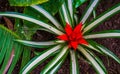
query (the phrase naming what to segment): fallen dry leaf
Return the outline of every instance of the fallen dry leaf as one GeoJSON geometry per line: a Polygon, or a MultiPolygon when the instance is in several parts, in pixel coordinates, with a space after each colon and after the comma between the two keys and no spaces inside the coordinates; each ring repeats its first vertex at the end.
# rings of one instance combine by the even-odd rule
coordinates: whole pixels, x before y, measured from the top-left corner
{"type": "Polygon", "coordinates": [[[7,26],[10,30],[13,30],[14,28],[14,26],[10,19],[6,18],[8,17],[3,17],[3,19],[4,19],[7,26]]]}

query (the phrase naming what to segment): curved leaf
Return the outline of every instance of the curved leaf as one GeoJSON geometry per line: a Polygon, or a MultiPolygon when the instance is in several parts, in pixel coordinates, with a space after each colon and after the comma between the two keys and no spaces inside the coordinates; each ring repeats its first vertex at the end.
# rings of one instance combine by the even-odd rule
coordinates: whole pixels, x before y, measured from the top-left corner
{"type": "Polygon", "coordinates": [[[83,29],[83,33],[85,33],[89,32],[94,29],[97,25],[109,18],[115,14],[120,12],[120,3],[117,4],[102,14],[97,17],[95,17],[97,18],[93,20],[93,21],[88,24],[88,26],[87,26],[83,29]]]}
{"type": "Polygon", "coordinates": [[[48,58],[53,55],[55,51],[59,50],[61,47],[61,45],[56,45],[58,46],[55,46],[45,51],[41,54],[38,56],[37,56],[30,61],[28,63],[23,69],[20,73],[25,74],[29,72],[29,70],[30,72],[32,68],[33,69],[36,65],[41,63],[48,58]]]}
{"type": "Polygon", "coordinates": [[[31,41],[19,40],[15,40],[15,41],[19,42],[24,45],[32,47],[41,48],[48,48],[48,47],[58,44],[54,41],[50,41],[44,42],[37,42],[31,41]]]}
{"type": "Polygon", "coordinates": [[[47,0],[9,0],[10,5],[13,6],[28,6],[38,4],[39,4],[49,1],[47,0]]]}
{"type": "Polygon", "coordinates": [[[92,57],[96,60],[106,73],[107,73],[107,71],[103,63],[100,58],[99,58],[94,54],[92,54],[94,53],[88,50],[86,51],[90,54],[91,54],[92,57]]]}
{"type": "Polygon", "coordinates": [[[99,74],[108,74],[106,72],[99,62],[94,58],[95,56],[94,57],[87,51],[88,50],[84,48],[80,46],[79,45],[78,50],[88,59],[96,70],[99,74]]]}
{"type": "Polygon", "coordinates": [[[78,62],[77,59],[78,61],[76,54],[77,53],[73,50],[70,50],[71,61],[70,65],[71,63],[71,69],[70,67],[71,73],[72,74],[79,74],[78,62]]]}
{"type": "Polygon", "coordinates": [[[119,63],[120,63],[120,60],[115,54],[105,47],[99,44],[94,41],[90,41],[93,42],[95,47],[97,47],[97,49],[98,49],[104,54],[109,56],[115,60],[119,63]]]}
{"type": "Polygon", "coordinates": [[[39,20],[33,18],[24,14],[19,13],[15,12],[3,12],[5,13],[0,12],[0,15],[4,16],[8,16],[22,19],[32,22],[39,25],[40,26],[48,29],[52,31],[56,34],[60,35],[64,33],[60,31],[54,27],[50,26],[50,25],[39,20]]]}
{"type": "Polygon", "coordinates": [[[84,36],[85,39],[89,39],[98,38],[120,38],[120,30],[106,30],[108,31],[99,32],[88,34],[84,36]]]}
{"type": "Polygon", "coordinates": [[[103,52],[97,48],[93,40],[88,40],[86,41],[90,44],[86,45],[82,45],[85,46],[87,48],[91,49],[101,54],[103,54],[103,52]]]}
{"type": "Polygon", "coordinates": [[[0,68],[0,73],[3,74],[1,73],[6,73],[8,70],[8,73],[11,73],[13,70],[15,66],[15,65],[17,62],[23,50],[22,48],[24,47],[24,46],[16,42],[14,42],[14,39],[20,39],[20,37],[16,34],[14,33],[10,30],[1,25],[0,26],[0,50],[1,48],[0,53],[0,60],[1,58],[0,63],[1,67],[0,68]],[[10,57],[13,56],[13,58],[10,57]],[[13,51],[15,52],[12,52],[13,51]]]}
{"type": "Polygon", "coordinates": [[[35,6],[31,6],[31,7],[43,15],[51,21],[58,29],[63,30],[62,26],[61,25],[53,16],[40,6],[36,5],[35,6]]]}
{"type": "Polygon", "coordinates": [[[120,64],[120,59],[112,52],[103,46],[99,44],[100,45],[97,44],[96,46],[106,55],[110,56],[112,58],[120,64]]]}
{"type": "MultiPolygon", "coordinates": [[[[99,0],[91,0],[91,3],[90,3],[82,16],[81,20],[79,21],[82,22],[83,25],[89,17],[92,12],[96,7],[98,4],[99,0]]],[[[85,25],[86,25],[86,24],[85,23],[85,25]]]]}
{"type": "Polygon", "coordinates": [[[71,24],[69,25],[73,26],[72,21],[70,14],[68,10],[68,7],[65,2],[62,4],[62,6],[59,11],[59,13],[64,27],[66,24],[66,23],[71,24]]]}
{"type": "Polygon", "coordinates": [[[41,72],[40,74],[44,74],[49,73],[49,72],[55,65],[59,63],[60,59],[61,61],[63,57],[67,56],[68,52],[68,47],[66,46],[64,46],[60,52],[60,53],[55,56],[45,67],[41,72]]]}
{"type": "Polygon", "coordinates": [[[47,73],[52,74],[56,74],[56,73],[62,65],[65,60],[67,56],[65,55],[53,68],[47,73]]]}

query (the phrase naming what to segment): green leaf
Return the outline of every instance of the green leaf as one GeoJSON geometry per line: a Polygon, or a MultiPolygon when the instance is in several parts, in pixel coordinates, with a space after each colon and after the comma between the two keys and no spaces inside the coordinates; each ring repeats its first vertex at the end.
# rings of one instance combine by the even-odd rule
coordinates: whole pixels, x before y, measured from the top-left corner
{"type": "Polygon", "coordinates": [[[79,7],[81,5],[88,0],[74,0],[74,2],[73,3],[75,8],[79,7]]]}
{"type": "Polygon", "coordinates": [[[47,73],[52,74],[56,74],[56,73],[60,68],[65,60],[66,60],[67,56],[68,55],[65,55],[53,68],[47,73]]]}
{"type": "MultiPolygon", "coordinates": [[[[37,5],[37,8],[35,8],[36,6],[32,6],[32,7],[27,7],[24,9],[24,14],[26,14],[35,18],[43,21],[43,22],[49,22],[49,20],[46,17],[48,17],[48,16],[46,16],[46,14],[43,13],[46,12],[52,16],[54,16],[58,11],[59,10],[62,4],[64,2],[64,0],[49,0],[49,1],[43,4],[39,4],[39,5],[37,5]],[[44,9],[44,12],[42,11],[42,12],[38,12],[38,9],[37,8],[39,8],[43,10],[44,9]],[[33,14],[35,14],[33,15],[33,14]],[[51,9],[52,8],[52,9],[51,9]],[[37,11],[36,10],[37,10],[37,11]],[[46,17],[45,16],[46,16],[46,17]]],[[[27,21],[24,21],[24,25],[26,25],[27,27],[29,27],[29,28],[36,28],[36,31],[39,26],[35,25],[35,24],[27,21]],[[29,25],[28,25],[29,24],[29,25]]],[[[58,25],[59,23],[57,23],[58,25]]],[[[55,24],[56,25],[56,23],[55,24]]],[[[51,19],[50,19],[51,20],[51,19]]]]}
{"type": "Polygon", "coordinates": [[[38,56],[34,57],[32,60],[27,63],[27,64],[20,73],[25,74],[29,72],[37,65],[41,63],[48,58],[53,55],[54,55],[54,52],[58,51],[61,47],[61,45],[56,45],[58,46],[55,46],[47,50],[46,50],[38,56]]]}
{"type": "Polygon", "coordinates": [[[95,19],[88,24],[88,26],[87,26],[83,29],[83,33],[87,33],[94,29],[94,28],[104,21],[116,14],[120,12],[120,3],[117,4],[111,8],[109,9],[105,12],[97,17],[95,18],[97,19],[95,19]]]}
{"type": "Polygon", "coordinates": [[[89,41],[92,42],[93,42],[95,47],[97,47],[103,54],[107,55],[115,60],[119,63],[120,63],[120,60],[115,54],[105,47],[99,44],[94,41],[89,41]]]}
{"type": "Polygon", "coordinates": [[[69,15],[71,22],[71,24],[73,24],[72,26],[74,26],[74,10],[73,4],[73,0],[67,0],[66,2],[66,6],[68,10],[69,15]]]}
{"type": "Polygon", "coordinates": [[[24,51],[22,49],[24,46],[20,44],[13,41],[15,39],[20,39],[20,37],[10,30],[1,25],[0,26],[0,50],[1,48],[0,53],[0,60],[1,58],[0,62],[1,68],[0,69],[0,73],[3,74],[1,73],[6,73],[8,70],[8,73],[11,73],[13,70],[20,56],[22,51],[24,51]],[[13,58],[10,57],[13,56],[13,58]],[[11,64],[10,62],[11,59],[11,64]]]}
{"type": "MultiPolygon", "coordinates": [[[[23,50],[24,47],[26,47],[16,42],[14,45],[15,45],[15,54],[13,55],[15,55],[13,60],[12,61],[12,62],[7,73],[10,74],[11,74],[15,67],[17,62],[18,62],[19,59],[21,54],[22,54],[23,50]]],[[[25,60],[28,62],[26,59],[22,59],[25,60]]],[[[26,57],[29,58],[31,57],[26,57]]],[[[27,53],[28,53],[28,52],[27,51],[27,53]]]]}
{"type": "MultiPolygon", "coordinates": [[[[62,7],[60,8],[59,13],[60,14],[60,17],[63,25],[63,27],[66,25],[66,22],[69,24],[73,27],[74,24],[72,24],[74,22],[72,21],[71,16],[72,16],[73,10],[71,8],[70,9],[68,9],[69,4],[68,5],[65,2],[62,4],[62,7]],[[71,15],[70,12],[72,12],[71,15]]],[[[71,7],[73,7],[71,6],[71,7]]],[[[72,4],[71,4],[72,5],[72,4]]]]}
{"type": "Polygon", "coordinates": [[[94,42],[91,41],[93,40],[88,40],[86,41],[90,44],[86,45],[81,45],[87,48],[95,51],[102,54],[104,53],[102,52],[95,46],[94,42]]]}
{"type": "Polygon", "coordinates": [[[22,60],[20,70],[21,71],[24,67],[30,60],[31,50],[30,52],[30,47],[24,47],[23,49],[22,60]]]}
{"type": "Polygon", "coordinates": [[[61,7],[61,6],[65,0],[49,0],[49,1],[45,3],[40,5],[41,7],[42,5],[43,9],[45,9],[46,10],[54,16],[59,10],[61,7]],[[51,8],[52,8],[52,9],[51,10],[51,8]]]}
{"type": "Polygon", "coordinates": [[[13,6],[27,6],[39,4],[49,1],[47,0],[9,0],[10,5],[13,6]]]}
{"type": "Polygon", "coordinates": [[[71,74],[79,74],[79,70],[78,63],[77,59],[78,61],[76,54],[76,52],[74,50],[70,50],[70,54],[71,58],[70,62],[72,63],[70,63],[71,69],[70,67],[71,74]]]}
{"type": "Polygon", "coordinates": [[[49,72],[55,65],[59,63],[60,59],[61,61],[63,57],[66,57],[69,51],[67,46],[64,46],[60,52],[60,53],[55,56],[45,67],[41,72],[40,74],[44,74],[49,73],[49,72]]]}
{"type": "Polygon", "coordinates": [[[100,62],[97,62],[99,61],[95,59],[97,58],[93,58],[96,56],[91,56],[93,55],[89,54],[93,52],[88,53],[90,52],[86,51],[88,50],[84,48],[80,46],[79,45],[78,50],[89,60],[95,69],[98,73],[99,74],[107,74],[103,67],[103,65],[102,67],[100,62]]]}
{"type": "MultiPolygon", "coordinates": [[[[15,45],[14,49],[15,47],[14,53],[15,51],[15,54],[14,59],[13,59],[11,64],[7,73],[10,74],[11,74],[14,69],[14,68],[16,65],[16,63],[20,57],[20,55],[24,57],[21,58],[22,62],[21,63],[21,69],[24,65],[25,67],[25,64],[29,61],[30,57],[30,48],[22,45],[20,43],[16,42],[15,42],[14,46],[15,45]],[[21,54],[22,54],[23,55],[21,55],[21,54]]],[[[19,19],[16,19],[15,24],[14,30],[15,29],[16,29],[15,34],[16,32],[19,36],[20,35],[21,38],[25,38],[26,39],[22,33],[21,32],[21,26],[22,26],[19,19]]],[[[28,37],[27,39],[29,39],[28,37]]],[[[13,50],[12,49],[12,51],[13,51],[13,50]]]]}
{"type": "Polygon", "coordinates": [[[58,44],[54,41],[52,41],[40,42],[28,41],[22,40],[14,40],[18,42],[19,42],[24,45],[32,47],[41,48],[48,48],[48,47],[58,44]]]}
{"type": "MultiPolygon", "coordinates": [[[[31,7],[40,13],[48,19],[50,19],[48,20],[52,22],[50,23],[54,23],[52,24],[58,28],[58,29],[62,29],[63,31],[63,29],[60,23],[48,12],[40,6],[36,5],[35,6],[31,6],[31,7]]],[[[42,20],[43,20],[43,19],[42,18],[42,20]]]]}
{"type": "Polygon", "coordinates": [[[88,34],[84,36],[85,39],[89,39],[98,38],[120,38],[120,30],[107,30],[105,31],[93,33],[88,34]]]}
{"type": "Polygon", "coordinates": [[[87,20],[90,16],[93,10],[97,7],[99,0],[91,0],[90,4],[89,4],[84,13],[82,16],[81,20],[78,22],[81,22],[85,25],[83,26],[87,25],[83,23],[86,23],[87,20]]]}
{"type": "MultiPolygon", "coordinates": [[[[31,7],[25,7],[24,11],[24,15],[25,14],[29,16],[34,17],[34,18],[39,20],[40,19],[44,22],[48,22],[47,18],[46,18],[40,13],[31,7]],[[33,16],[33,14],[34,14],[34,15],[33,16]]],[[[38,24],[35,25],[35,23],[32,23],[28,21],[23,21],[24,25],[28,27],[29,28],[33,28],[31,29],[35,28],[33,29],[37,28],[35,31],[41,26],[36,25],[38,24]]]]}
{"type": "Polygon", "coordinates": [[[107,71],[103,63],[99,57],[98,58],[95,54],[94,55],[92,51],[87,50],[89,54],[91,54],[92,57],[96,60],[106,73],[107,73],[107,71]]]}
{"type": "Polygon", "coordinates": [[[4,59],[5,54],[7,51],[7,47],[8,49],[10,42],[11,44],[11,39],[12,39],[10,34],[8,32],[4,31],[3,34],[0,35],[4,37],[0,38],[4,40],[1,40],[1,44],[2,44],[4,45],[1,45],[0,49],[1,47],[0,55],[0,60],[1,58],[0,63],[1,64],[3,59],[4,59]],[[8,41],[8,42],[7,43],[7,41],[8,41]]]}
{"type": "Polygon", "coordinates": [[[51,71],[47,72],[50,74],[56,74],[56,73],[63,63],[63,59],[61,59],[59,63],[54,66],[52,70],[51,68],[51,71]]]}
{"type": "Polygon", "coordinates": [[[97,48],[94,41],[92,40],[88,40],[86,41],[90,44],[86,45],[81,45],[83,46],[87,48],[87,49],[91,49],[101,54],[103,54],[103,52],[97,48]]]}
{"type": "Polygon", "coordinates": [[[105,47],[99,44],[96,44],[97,47],[106,55],[107,55],[112,58],[120,64],[120,59],[112,52],[105,47]]]}
{"type": "Polygon", "coordinates": [[[51,31],[53,31],[54,34],[57,34],[60,35],[64,33],[62,32],[54,27],[53,27],[46,23],[40,20],[38,20],[34,18],[27,15],[15,12],[3,12],[5,13],[1,12],[0,11],[0,15],[5,16],[13,17],[18,18],[29,21],[30,22],[37,24],[40,26],[45,28],[51,31]]]}

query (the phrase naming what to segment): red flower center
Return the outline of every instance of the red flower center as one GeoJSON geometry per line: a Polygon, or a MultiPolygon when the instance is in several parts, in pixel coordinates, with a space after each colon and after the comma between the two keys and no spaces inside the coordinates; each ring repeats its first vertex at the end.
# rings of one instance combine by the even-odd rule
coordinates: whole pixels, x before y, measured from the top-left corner
{"type": "Polygon", "coordinates": [[[78,24],[74,29],[73,31],[71,27],[67,22],[66,25],[65,30],[66,34],[61,35],[57,37],[58,39],[63,40],[68,42],[69,48],[74,48],[75,51],[79,43],[80,44],[88,44],[86,40],[83,38],[82,33],[82,29],[81,31],[82,25],[82,23],[78,24]]]}

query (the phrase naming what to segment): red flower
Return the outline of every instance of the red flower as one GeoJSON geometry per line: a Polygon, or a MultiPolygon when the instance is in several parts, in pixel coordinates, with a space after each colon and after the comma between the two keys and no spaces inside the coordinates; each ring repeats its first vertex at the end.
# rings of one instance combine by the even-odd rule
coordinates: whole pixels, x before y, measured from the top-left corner
{"type": "Polygon", "coordinates": [[[79,43],[80,44],[88,44],[86,40],[83,38],[81,29],[82,27],[82,23],[78,24],[74,29],[73,31],[71,27],[67,22],[66,25],[65,30],[66,34],[61,35],[57,37],[58,39],[63,40],[68,42],[69,48],[72,48],[70,47],[74,48],[75,51],[76,49],[79,43]]]}

